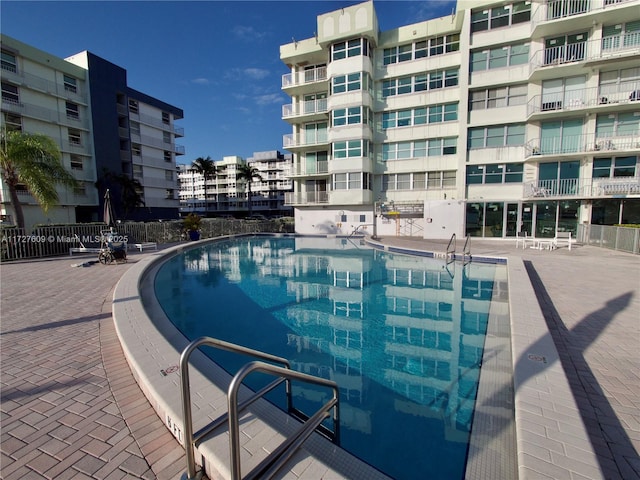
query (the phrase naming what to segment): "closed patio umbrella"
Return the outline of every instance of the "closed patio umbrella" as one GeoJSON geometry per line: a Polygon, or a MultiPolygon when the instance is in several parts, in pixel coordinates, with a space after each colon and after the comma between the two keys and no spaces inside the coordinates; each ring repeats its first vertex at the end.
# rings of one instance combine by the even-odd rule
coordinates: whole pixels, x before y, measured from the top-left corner
{"type": "Polygon", "coordinates": [[[115,217],[112,205],[111,206],[110,192],[107,188],[104,198],[104,203],[103,220],[105,224],[109,227],[115,226],[115,217]]]}

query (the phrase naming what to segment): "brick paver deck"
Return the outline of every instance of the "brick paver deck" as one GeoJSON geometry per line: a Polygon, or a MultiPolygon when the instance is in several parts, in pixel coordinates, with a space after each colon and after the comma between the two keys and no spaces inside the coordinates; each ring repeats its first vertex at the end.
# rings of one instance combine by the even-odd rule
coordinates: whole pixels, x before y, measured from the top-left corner
{"type": "MultiPolygon", "coordinates": [[[[184,471],[184,451],[155,414],[133,379],[119,344],[111,318],[111,291],[128,265],[72,267],[81,257],[2,264],[0,268],[1,295],[0,354],[1,422],[0,477],[7,480],[36,478],[67,479],[179,478],[184,471]]],[[[472,253],[505,256],[517,255],[523,259],[557,349],[594,449],[603,475],[582,478],[632,479],[640,477],[640,315],[640,257],[591,247],[547,251],[515,250],[515,242],[473,241],[472,253]]],[[[544,426],[531,426],[531,431],[541,437],[540,464],[539,478],[567,478],[563,458],[580,460],[580,452],[565,451],[556,456],[554,439],[544,437],[544,426]]],[[[404,244],[422,249],[444,251],[441,243],[406,239],[383,239],[384,243],[404,244]]],[[[141,257],[132,253],[130,263],[141,257]]]]}
{"type": "Polygon", "coordinates": [[[3,264],[0,268],[1,300],[0,374],[2,427],[1,438],[0,477],[4,479],[77,479],[86,478],[116,480],[121,479],[178,479],[184,470],[184,451],[156,415],[138,387],[124,358],[111,317],[111,297],[113,288],[120,277],[136,258],[135,254],[129,256],[130,264],[104,266],[96,263],[86,267],[70,267],[94,257],[63,258],[3,264]]]}

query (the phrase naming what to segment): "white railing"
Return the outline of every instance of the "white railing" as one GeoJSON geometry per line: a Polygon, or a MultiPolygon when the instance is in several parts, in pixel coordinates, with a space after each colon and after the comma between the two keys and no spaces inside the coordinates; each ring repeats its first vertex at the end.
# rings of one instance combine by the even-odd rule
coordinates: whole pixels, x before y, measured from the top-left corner
{"type": "Polygon", "coordinates": [[[329,194],[325,191],[320,192],[289,192],[285,193],[285,205],[297,205],[320,204],[324,204],[328,203],[329,199],[329,194]]]}
{"type": "Polygon", "coordinates": [[[620,84],[604,85],[598,87],[594,87],[555,93],[544,93],[533,97],[527,104],[527,116],[540,112],[572,110],[615,103],[624,103],[632,101],[640,100],[640,82],[625,82],[620,84]]]}
{"type": "Polygon", "coordinates": [[[614,136],[587,134],[575,135],[559,136],[540,139],[536,138],[529,141],[525,147],[526,156],[537,155],[551,155],[568,154],[582,152],[611,151],[613,150],[622,151],[630,151],[640,149],[640,135],[620,136],[614,136]]]}
{"type": "Polygon", "coordinates": [[[578,225],[577,234],[577,241],[583,244],[622,251],[635,254],[640,254],[640,229],[636,228],[601,225],[585,224],[587,225],[578,225]]]}
{"type": "Polygon", "coordinates": [[[553,21],[559,19],[587,13],[600,11],[634,1],[635,0],[550,0],[545,4],[541,4],[537,10],[533,12],[532,19],[534,26],[542,22],[553,21]]]}
{"type": "Polygon", "coordinates": [[[18,72],[16,68],[11,68],[3,63],[2,68],[2,77],[9,79],[19,83],[26,88],[40,90],[52,95],[59,96],[77,101],[80,103],[87,103],[86,99],[81,90],[79,85],[76,85],[76,91],[73,91],[63,85],[56,82],[36,75],[24,72],[18,72]]]}
{"type": "Polygon", "coordinates": [[[287,88],[327,80],[327,71],[326,67],[320,67],[318,68],[312,69],[286,74],[282,76],[282,88],[287,88]]]}
{"type": "Polygon", "coordinates": [[[636,177],[598,178],[590,180],[571,179],[549,180],[541,180],[533,182],[528,182],[523,185],[525,198],[532,198],[579,197],[607,197],[623,195],[640,195],[640,177],[636,177]]]}
{"type": "Polygon", "coordinates": [[[328,143],[328,131],[318,131],[316,132],[306,132],[302,134],[288,134],[283,136],[283,146],[285,149],[293,147],[316,145],[328,143]]]}
{"type": "Polygon", "coordinates": [[[329,161],[318,161],[310,165],[302,164],[294,165],[292,170],[291,175],[307,175],[328,174],[329,161]]]}
{"type": "Polygon", "coordinates": [[[297,104],[289,104],[283,106],[282,114],[283,118],[315,114],[320,113],[324,113],[328,111],[327,100],[325,97],[324,99],[320,99],[307,101],[297,104]]]}

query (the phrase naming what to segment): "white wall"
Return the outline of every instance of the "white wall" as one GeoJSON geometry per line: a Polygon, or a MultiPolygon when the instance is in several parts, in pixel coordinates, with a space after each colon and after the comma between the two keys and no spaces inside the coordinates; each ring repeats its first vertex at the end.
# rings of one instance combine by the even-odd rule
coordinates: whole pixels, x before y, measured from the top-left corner
{"type": "Polygon", "coordinates": [[[425,227],[423,235],[425,239],[449,239],[455,233],[457,237],[464,237],[465,213],[465,202],[460,200],[451,200],[449,201],[433,201],[425,202],[424,213],[425,211],[425,227]]]}

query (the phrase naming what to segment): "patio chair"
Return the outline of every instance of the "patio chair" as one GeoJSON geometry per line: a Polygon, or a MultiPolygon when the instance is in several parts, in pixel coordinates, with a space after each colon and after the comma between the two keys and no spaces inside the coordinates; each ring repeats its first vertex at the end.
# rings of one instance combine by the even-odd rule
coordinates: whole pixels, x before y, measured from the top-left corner
{"type": "Polygon", "coordinates": [[[521,231],[523,232],[517,232],[516,235],[516,250],[521,244],[523,249],[526,249],[528,244],[529,243],[533,244],[533,241],[526,231],[521,231]]]}

